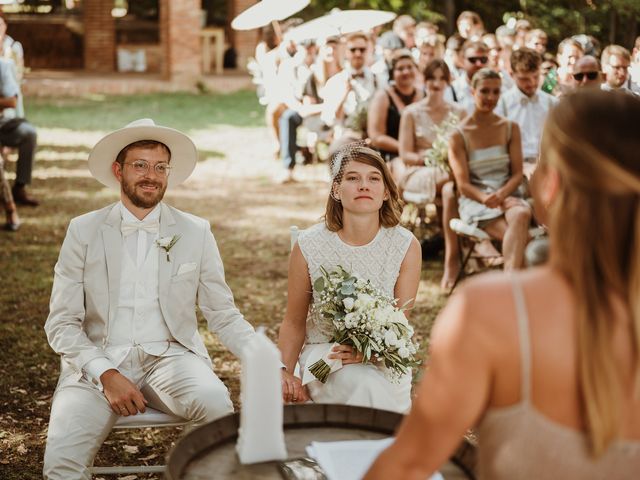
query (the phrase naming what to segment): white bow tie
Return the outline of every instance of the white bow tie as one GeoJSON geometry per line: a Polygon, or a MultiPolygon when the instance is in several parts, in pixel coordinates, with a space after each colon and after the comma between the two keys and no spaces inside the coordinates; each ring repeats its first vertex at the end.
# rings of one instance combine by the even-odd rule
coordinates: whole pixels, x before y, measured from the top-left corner
{"type": "Polygon", "coordinates": [[[528,104],[529,103],[534,103],[534,104],[538,102],[538,96],[536,95],[532,97],[522,97],[521,100],[521,104],[524,105],[528,104]]]}
{"type": "Polygon", "coordinates": [[[127,222],[123,221],[121,224],[121,231],[124,237],[136,232],[142,230],[149,233],[157,233],[159,229],[159,221],[151,222],[127,222]]]}

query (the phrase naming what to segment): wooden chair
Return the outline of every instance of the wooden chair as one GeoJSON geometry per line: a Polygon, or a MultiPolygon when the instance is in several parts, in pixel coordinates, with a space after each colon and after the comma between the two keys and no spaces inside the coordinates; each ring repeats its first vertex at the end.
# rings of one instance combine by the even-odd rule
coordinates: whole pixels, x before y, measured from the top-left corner
{"type": "MultiPolygon", "coordinates": [[[[457,234],[460,247],[461,268],[449,293],[452,293],[455,288],[464,275],[468,264],[473,254],[476,245],[482,241],[491,240],[491,237],[483,230],[477,227],[465,223],[460,219],[456,218],[451,220],[450,225],[451,229],[457,234]]],[[[533,266],[542,264],[546,261],[548,254],[548,241],[546,238],[546,231],[540,227],[534,227],[529,229],[529,233],[530,241],[525,251],[525,262],[527,266],[533,266]]]]}
{"type": "MultiPolygon", "coordinates": [[[[6,176],[5,167],[7,163],[7,157],[4,149],[0,144],[0,200],[7,214],[10,212],[15,211],[16,207],[8,180],[6,176]]],[[[8,214],[7,217],[7,222],[5,226],[6,229],[14,231],[18,229],[19,223],[12,224],[8,214]]]]}

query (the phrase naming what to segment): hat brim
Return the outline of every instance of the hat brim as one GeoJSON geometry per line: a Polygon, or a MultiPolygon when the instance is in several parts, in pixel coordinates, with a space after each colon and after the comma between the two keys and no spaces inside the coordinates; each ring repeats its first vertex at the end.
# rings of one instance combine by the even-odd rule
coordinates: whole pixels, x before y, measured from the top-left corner
{"type": "Polygon", "coordinates": [[[184,182],[192,173],[197,162],[197,150],[192,140],[186,135],[174,129],[161,126],[133,126],[123,128],[107,135],[98,142],[89,154],[88,165],[91,174],[105,186],[120,190],[120,184],[112,172],[112,165],[120,151],[128,145],[141,140],[153,140],[165,144],[171,152],[171,170],[168,180],[168,188],[174,187],[184,182]]]}

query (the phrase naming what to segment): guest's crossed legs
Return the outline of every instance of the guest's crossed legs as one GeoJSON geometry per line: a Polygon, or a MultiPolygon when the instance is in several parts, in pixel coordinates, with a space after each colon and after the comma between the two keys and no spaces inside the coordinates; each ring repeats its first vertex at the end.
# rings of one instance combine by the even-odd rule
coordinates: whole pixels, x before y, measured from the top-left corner
{"type": "Polygon", "coordinates": [[[532,213],[530,207],[525,204],[522,200],[511,197],[507,200],[514,200],[505,211],[504,216],[499,218],[485,226],[484,229],[491,237],[502,241],[502,251],[504,259],[504,270],[510,270],[517,269],[523,266],[525,248],[528,241],[528,229],[530,224],[532,213]]]}

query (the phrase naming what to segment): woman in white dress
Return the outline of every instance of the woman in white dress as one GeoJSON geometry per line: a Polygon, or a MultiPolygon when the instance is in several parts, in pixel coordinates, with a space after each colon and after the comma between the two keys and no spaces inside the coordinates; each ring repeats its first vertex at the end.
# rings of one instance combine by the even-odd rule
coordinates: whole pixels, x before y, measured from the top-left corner
{"type": "Polygon", "coordinates": [[[347,345],[335,346],[330,357],[342,360],[343,368],[330,374],[325,384],[315,380],[303,387],[301,380],[293,374],[297,362],[303,372],[313,345],[331,342],[332,326],[320,317],[314,309],[313,283],[321,274],[321,266],[329,271],[340,265],[355,276],[367,280],[389,297],[398,299],[398,305],[411,304],[417,293],[421,267],[421,248],[419,242],[409,231],[398,225],[401,211],[397,188],[384,161],[378,153],[360,144],[352,144],[344,147],[335,154],[331,163],[332,185],[327,204],[324,222],[301,232],[291,254],[288,278],[288,298],[287,309],[280,331],[278,344],[281,351],[284,365],[282,376],[283,397],[285,402],[304,402],[310,399],[318,403],[333,403],[371,407],[405,413],[410,407],[411,373],[404,375],[398,383],[392,383],[376,364],[362,362],[362,355],[347,345]]]}

